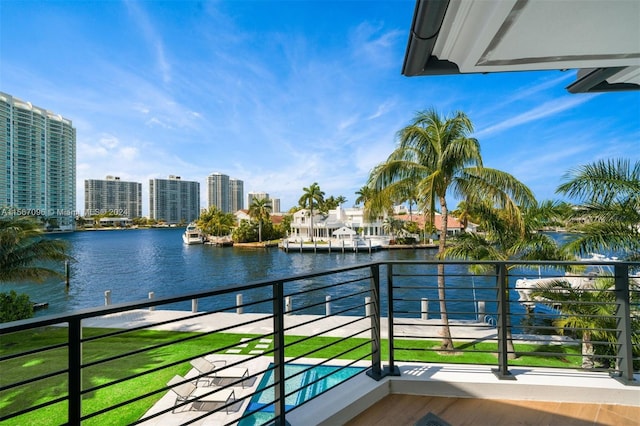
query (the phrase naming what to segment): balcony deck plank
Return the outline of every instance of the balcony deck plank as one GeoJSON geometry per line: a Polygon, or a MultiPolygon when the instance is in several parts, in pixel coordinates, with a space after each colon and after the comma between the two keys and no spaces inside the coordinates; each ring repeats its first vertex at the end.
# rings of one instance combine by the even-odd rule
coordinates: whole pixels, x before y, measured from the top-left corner
{"type": "Polygon", "coordinates": [[[527,425],[553,425],[580,426],[593,425],[640,426],[640,407],[636,407],[606,404],[591,404],[556,402],[526,401],[504,401],[470,398],[457,398],[394,394],[390,394],[345,424],[348,426],[402,425],[413,426],[420,419],[431,412],[451,425],[492,425],[496,426],[527,425]]]}

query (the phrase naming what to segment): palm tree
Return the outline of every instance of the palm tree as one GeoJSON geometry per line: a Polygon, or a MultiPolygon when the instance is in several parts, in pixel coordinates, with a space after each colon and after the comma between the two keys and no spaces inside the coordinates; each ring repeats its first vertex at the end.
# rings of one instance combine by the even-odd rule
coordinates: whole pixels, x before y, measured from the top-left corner
{"type": "Polygon", "coordinates": [[[259,242],[262,242],[262,225],[264,221],[269,220],[271,208],[271,201],[267,198],[253,198],[253,200],[249,210],[249,215],[258,221],[258,236],[259,242]]]}
{"type": "MultiPolygon", "coordinates": [[[[595,279],[590,288],[573,288],[570,283],[561,279],[542,285],[531,294],[561,306],[561,315],[553,324],[559,328],[559,332],[563,334],[567,331],[580,337],[582,342],[582,368],[594,368],[594,353],[616,353],[615,345],[617,341],[616,308],[616,294],[611,290],[614,286],[613,277],[600,277],[595,279]]],[[[635,357],[640,343],[640,318],[632,316],[632,340],[635,357]]]]}
{"type": "Polygon", "coordinates": [[[47,278],[54,277],[62,277],[61,273],[45,265],[50,261],[65,261],[71,259],[65,252],[67,245],[65,241],[45,238],[40,223],[33,219],[26,217],[13,216],[0,218],[0,281],[33,281],[40,282],[47,278]]]}
{"type": "MultiPolygon", "coordinates": [[[[467,204],[467,209],[473,211],[480,226],[485,231],[481,234],[471,233],[462,233],[455,237],[444,253],[445,258],[472,260],[574,260],[572,256],[561,249],[554,239],[545,234],[537,232],[538,225],[540,220],[540,206],[527,207],[518,215],[522,218],[514,217],[504,210],[499,210],[486,203],[472,206],[467,204]]],[[[516,358],[516,353],[513,345],[509,311],[509,292],[508,287],[506,293],[507,307],[507,352],[510,359],[516,358]]],[[[470,267],[473,273],[489,273],[490,265],[481,264],[470,267]]],[[[521,265],[509,265],[507,269],[507,284],[509,271],[521,265]]]]}
{"type": "Polygon", "coordinates": [[[462,226],[464,232],[467,228],[469,223],[472,219],[473,215],[471,203],[465,201],[461,201],[458,205],[455,210],[450,213],[459,220],[462,226]]]}
{"type": "Polygon", "coordinates": [[[391,235],[391,239],[395,239],[394,236],[398,236],[403,231],[404,227],[404,221],[395,218],[391,216],[386,218],[383,222],[383,230],[391,235]]]}
{"type": "Polygon", "coordinates": [[[229,235],[235,225],[236,220],[234,215],[231,213],[225,213],[215,206],[211,206],[207,211],[202,212],[195,224],[207,235],[212,235],[217,237],[229,235]]]}
{"type": "MultiPolygon", "coordinates": [[[[448,212],[447,196],[452,193],[473,202],[481,196],[497,206],[512,212],[517,210],[519,205],[528,205],[535,199],[529,189],[507,173],[483,167],[479,142],[474,138],[468,137],[473,131],[472,123],[462,111],[443,119],[434,109],[417,113],[411,124],[399,131],[399,144],[386,161],[374,168],[369,180],[370,185],[382,191],[397,194],[399,188],[405,187],[408,182],[416,186],[418,202],[423,211],[431,217],[435,214],[435,206],[437,202],[442,216],[438,255],[443,256],[446,244],[448,212]]],[[[445,291],[444,264],[439,264],[438,269],[438,290],[443,328],[442,349],[453,349],[446,306],[445,291]]]]}
{"type": "Polygon", "coordinates": [[[640,160],[633,164],[627,159],[611,159],[594,162],[571,170],[564,175],[564,182],[558,187],[557,192],[579,200],[579,205],[574,212],[573,218],[584,224],[579,226],[580,235],[569,244],[568,248],[581,255],[593,252],[610,251],[620,255],[625,254],[631,260],[640,259],[640,160]]]}
{"type": "Polygon", "coordinates": [[[366,206],[367,202],[372,198],[372,193],[375,189],[368,187],[370,186],[363,186],[355,193],[357,196],[355,203],[356,206],[362,204],[366,206]]]}
{"type": "Polygon", "coordinates": [[[319,205],[323,203],[324,199],[324,192],[320,188],[317,182],[315,182],[308,187],[303,187],[303,194],[299,200],[299,205],[303,208],[309,208],[310,214],[310,235],[313,242],[313,211],[314,207],[318,208],[319,205]]]}
{"type": "Polygon", "coordinates": [[[356,192],[357,197],[355,202],[356,206],[363,204],[364,210],[364,217],[369,221],[374,221],[386,211],[385,203],[382,202],[380,198],[380,193],[376,188],[366,185],[356,192]]]}

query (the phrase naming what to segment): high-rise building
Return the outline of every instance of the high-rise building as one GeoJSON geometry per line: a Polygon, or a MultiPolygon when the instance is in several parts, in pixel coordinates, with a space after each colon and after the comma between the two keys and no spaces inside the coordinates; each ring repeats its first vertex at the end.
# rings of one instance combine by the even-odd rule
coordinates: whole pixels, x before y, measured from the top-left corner
{"type": "Polygon", "coordinates": [[[247,208],[251,208],[254,199],[269,199],[269,194],[264,192],[249,192],[247,195],[247,208]]]}
{"type": "Polygon", "coordinates": [[[274,213],[280,213],[281,211],[281,206],[280,199],[278,198],[271,198],[271,205],[272,207],[271,212],[274,213]]]}
{"type": "Polygon", "coordinates": [[[106,176],[106,180],[101,180],[91,179],[85,180],[85,207],[84,216],[88,217],[103,214],[111,214],[123,217],[132,218],[141,217],[142,213],[142,187],[141,183],[121,181],[120,177],[106,176]]]}
{"type": "Polygon", "coordinates": [[[271,213],[280,213],[280,198],[271,198],[268,193],[262,192],[249,192],[247,196],[248,209],[251,205],[254,199],[267,199],[270,201],[271,209],[271,213]]]}
{"type": "Polygon", "coordinates": [[[244,194],[243,181],[235,178],[230,178],[229,181],[230,208],[230,212],[234,213],[235,212],[244,208],[243,201],[244,194]]]}
{"type": "Polygon", "coordinates": [[[214,172],[207,177],[208,208],[214,206],[226,213],[231,211],[230,207],[229,186],[229,176],[218,172],[214,172]]]}
{"type": "Polygon", "coordinates": [[[69,119],[4,93],[0,91],[0,208],[6,208],[5,213],[41,217],[47,229],[73,230],[75,226],[76,210],[76,130],[69,119]]]}
{"type": "Polygon", "coordinates": [[[196,220],[199,216],[200,195],[199,190],[199,183],[194,181],[184,181],[178,176],[170,175],[168,179],[150,179],[149,184],[150,218],[157,220],[162,220],[169,224],[187,223],[196,220]]]}
{"type": "Polygon", "coordinates": [[[242,180],[231,178],[227,175],[218,172],[214,172],[207,177],[208,208],[214,206],[226,213],[233,213],[239,210],[243,209],[244,185],[242,180]]]}

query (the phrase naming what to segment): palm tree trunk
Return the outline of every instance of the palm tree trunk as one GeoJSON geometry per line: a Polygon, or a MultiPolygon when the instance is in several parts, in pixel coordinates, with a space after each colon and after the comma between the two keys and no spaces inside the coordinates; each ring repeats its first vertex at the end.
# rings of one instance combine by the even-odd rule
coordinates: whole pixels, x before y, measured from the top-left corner
{"type": "MultiPolygon", "coordinates": [[[[446,350],[452,350],[454,347],[450,329],[446,304],[445,291],[445,275],[444,264],[438,264],[438,276],[437,280],[438,284],[438,293],[442,324],[442,344],[441,349],[446,350]]],[[[440,201],[442,217],[441,228],[441,234],[439,240],[439,249],[438,251],[439,257],[444,253],[446,244],[448,213],[445,197],[441,197],[440,201]]]]}
{"type": "Polygon", "coordinates": [[[595,367],[594,358],[594,352],[593,345],[591,339],[590,332],[585,330],[583,333],[582,342],[582,368],[587,369],[591,369],[595,367]]]}

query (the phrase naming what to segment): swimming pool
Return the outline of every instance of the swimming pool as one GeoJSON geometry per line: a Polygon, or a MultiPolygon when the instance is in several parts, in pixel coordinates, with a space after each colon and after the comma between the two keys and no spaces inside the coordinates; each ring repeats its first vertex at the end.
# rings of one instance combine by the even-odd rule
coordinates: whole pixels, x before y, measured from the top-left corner
{"type": "MultiPolygon", "coordinates": [[[[324,365],[316,366],[301,364],[285,364],[285,393],[295,392],[285,398],[286,411],[297,406],[365,370],[365,367],[346,367],[340,370],[341,367],[324,365]]],[[[275,390],[272,386],[274,382],[273,375],[273,370],[269,370],[262,378],[258,386],[256,393],[251,399],[245,412],[261,410],[240,421],[238,426],[249,426],[263,424],[273,418],[274,408],[275,390]]]]}

